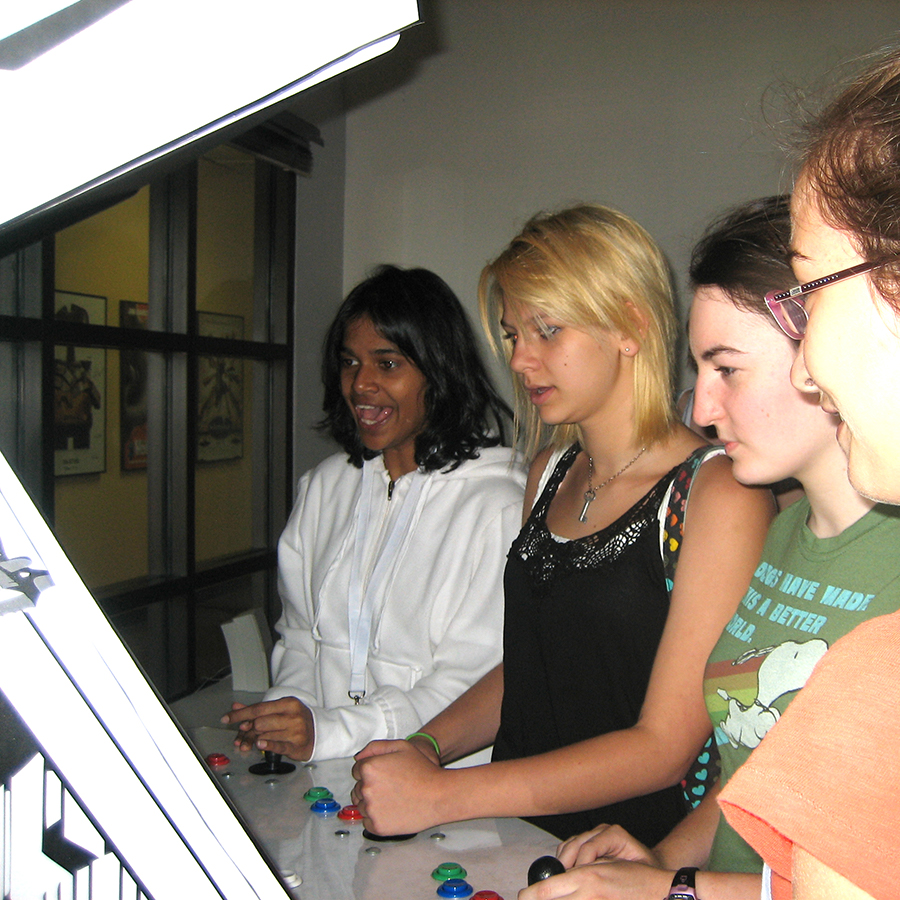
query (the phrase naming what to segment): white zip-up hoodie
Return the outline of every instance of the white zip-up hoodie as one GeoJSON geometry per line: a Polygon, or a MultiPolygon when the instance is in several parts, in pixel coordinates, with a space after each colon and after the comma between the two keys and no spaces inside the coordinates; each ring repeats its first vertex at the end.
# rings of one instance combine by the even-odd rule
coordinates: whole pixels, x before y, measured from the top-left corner
{"type": "Polygon", "coordinates": [[[312,760],[350,757],[372,739],[407,737],[448,705],[502,659],[503,573],[509,546],[520,528],[525,471],[520,459],[507,448],[483,448],[478,459],[465,461],[452,472],[411,473],[398,479],[388,500],[389,477],[380,456],[365,463],[371,477],[370,515],[360,528],[358,517],[364,472],[349,463],[345,454],[331,456],[300,479],[296,503],[279,543],[279,585],[284,611],[276,627],[281,637],[272,654],[273,685],[265,699],[295,696],[311,709],[316,727],[312,760]],[[390,534],[394,552],[373,583],[369,640],[357,652],[365,662],[365,697],[358,706],[350,697],[351,647],[348,610],[354,564],[364,592],[390,534]],[[423,480],[410,515],[399,515],[415,477],[423,480]]]}

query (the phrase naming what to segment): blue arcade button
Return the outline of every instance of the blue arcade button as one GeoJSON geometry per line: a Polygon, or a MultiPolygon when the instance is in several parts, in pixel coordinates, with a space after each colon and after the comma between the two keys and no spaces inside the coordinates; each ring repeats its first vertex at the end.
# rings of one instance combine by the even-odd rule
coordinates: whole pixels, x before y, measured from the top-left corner
{"type": "Polygon", "coordinates": [[[324,798],[315,801],[310,807],[312,812],[317,815],[325,817],[337,815],[342,805],[337,801],[331,798],[324,798]]]}
{"type": "Polygon", "coordinates": [[[446,898],[463,898],[468,897],[473,893],[473,889],[469,883],[460,878],[450,878],[442,883],[437,889],[436,893],[439,897],[446,898]]]}

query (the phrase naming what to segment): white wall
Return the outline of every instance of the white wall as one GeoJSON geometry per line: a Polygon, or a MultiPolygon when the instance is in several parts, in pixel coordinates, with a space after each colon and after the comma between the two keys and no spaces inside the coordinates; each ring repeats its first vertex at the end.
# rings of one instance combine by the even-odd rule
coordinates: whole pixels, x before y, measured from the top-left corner
{"type": "Polygon", "coordinates": [[[531,213],[581,200],[607,203],[633,215],[661,242],[681,283],[691,247],[708,218],[730,204],[790,187],[778,141],[793,134],[782,122],[794,87],[809,87],[838,62],[886,42],[900,27],[898,0],[650,0],[419,0],[425,24],[401,37],[400,45],[384,57],[345,76],[346,146],[343,234],[343,288],[345,292],[379,262],[426,266],[444,276],[474,314],[477,277],[484,262],[499,251],[531,213]]]}
{"type": "Polygon", "coordinates": [[[333,443],[316,432],[313,425],[322,417],[322,391],[320,377],[321,346],[324,334],[343,295],[342,271],[345,165],[345,144],[342,83],[337,80],[317,87],[302,96],[292,111],[318,126],[324,146],[313,145],[313,168],[311,177],[298,179],[294,327],[295,334],[294,407],[294,474],[298,476],[335,450],[333,443]]]}
{"type": "MultiPolygon", "coordinates": [[[[344,287],[353,285],[372,264],[383,260],[434,267],[466,301],[472,301],[479,271],[486,260],[502,248],[530,213],[584,199],[614,205],[638,219],[662,244],[679,276],[684,272],[691,245],[710,215],[733,203],[790,186],[776,141],[790,132],[768,126],[762,100],[767,92],[777,104],[769,113],[783,114],[779,85],[808,85],[839,60],[872,48],[900,27],[900,2],[748,0],[441,0],[421,5],[440,46],[407,81],[351,110],[347,116],[344,287]]],[[[358,78],[349,78],[350,100],[358,78]]]]}

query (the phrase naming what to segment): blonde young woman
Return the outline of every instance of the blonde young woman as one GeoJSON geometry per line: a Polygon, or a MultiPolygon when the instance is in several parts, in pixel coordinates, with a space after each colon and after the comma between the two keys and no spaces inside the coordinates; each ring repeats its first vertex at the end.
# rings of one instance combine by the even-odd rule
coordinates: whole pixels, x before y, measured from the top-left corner
{"type": "Polygon", "coordinates": [[[502,339],[516,383],[520,419],[532,448],[545,445],[534,459],[526,489],[523,529],[510,550],[505,579],[504,661],[408,742],[375,742],[357,755],[354,793],[370,829],[386,834],[409,833],[444,822],[487,816],[524,816],[563,838],[603,821],[618,822],[654,841],[683,817],[686,805],[679,783],[710,733],[702,696],[702,664],[736,607],[754,567],[772,511],[771,495],[740,486],[732,477],[730,461],[677,421],[671,405],[675,317],[668,270],[659,248],[639,225],[619,212],[599,206],[582,206],[533,218],[483,274],[479,291],[483,317],[502,339]],[[458,770],[442,766],[493,742],[492,763],[458,770]],[[670,530],[668,552],[679,551],[673,584],[667,581],[660,536],[670,530]],[[666,517],[689,496],[682,529],[666,517]]]}

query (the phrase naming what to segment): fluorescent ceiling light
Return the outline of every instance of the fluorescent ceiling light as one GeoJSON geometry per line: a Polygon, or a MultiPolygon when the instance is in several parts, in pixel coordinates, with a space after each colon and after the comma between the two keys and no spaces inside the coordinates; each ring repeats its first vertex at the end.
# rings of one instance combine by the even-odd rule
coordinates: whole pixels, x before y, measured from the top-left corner
{"type": "Polygon", "coordinates": [[[418,20],[417,0],[254,0],[130,0],[17,70],[0,71],[0,104],[12,135],[0,147],[0,229],[14,225],[233,123],[393,47],[401,30],[418,20]]]}
{"type": "Polygon", "coordinates": [[[16,33],[72,5],[78,0],[26,0],[26,2],[18,2],[12,1],[0,7],[0,39],[16,33]]]}

